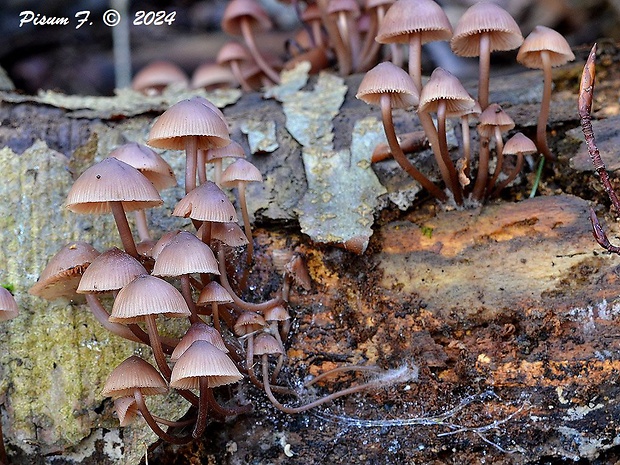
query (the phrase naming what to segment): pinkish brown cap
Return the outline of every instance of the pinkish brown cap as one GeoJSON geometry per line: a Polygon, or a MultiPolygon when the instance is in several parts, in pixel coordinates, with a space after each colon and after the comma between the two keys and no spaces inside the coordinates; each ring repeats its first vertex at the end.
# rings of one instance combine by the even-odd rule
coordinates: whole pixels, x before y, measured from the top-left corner
{"type": "Polygon", "coordinates": [[[173,216],[188,217],[199,221],[224,222],[228,222],[237,221],[237,215],[234,207],[224,192],[214,182],[208,181],[194,189],[178,202],[173,212],[173,216]]]}
{"type": "Polygon", "coordinates": [[[553,29],[540,25],[535,27],[531,33],[526,38],[521,46],[517,55],[517,61],[528,68],[543,69],[542,52],[547,51],[549,59],[551,67],[560,66],[575,59],[575,57],[568,43],[564,37],[553,29]]]}
{"type": "Polygon", "coordinates": [[[220,350],[225,353],[229,352],[219,332],[214,328],[202,322],[198,322],[192,324],[175,348],[170,358],[171,362],[176,362],[181,355],[197,340],[204,340],[211,343],[220,350]]]}
{"type": "Polygon", "coordinates": [[[503,154],[507,155],[526,154],[533,154],[538,152],[537,148],[533,141],[524,135],[520,132],[517,132],[506,142],[503,148],[503,154]]]}
{"type": "Polygon", "coordinates": [[[170,187],[176,186],[177,181],[171,166],[158,154],[147,146],[133,142],[130,142],[114,149],[109,155],[134,167],[152,182],[156,189],[159,190],[170,187]]]}
{"type": "Polygon", "coordinates": [[[264,311],[264,318],[266,322],[277,321],[283,321],[290,320],[290,314],[283,305],[277,305],[264,311]]]}
{"type": "Polygon", "coordinates": [[[272,24],[266,12],[256,0],[231,0],[228,4],[224,12],[221,23],[222,30],[230,35],[236,36],[241,35],[241,21],[244,19],[250,21],[250,27],[255,31],[266,31],[272,28],[272,24]]]}
{"type": "Polygon", "coordinates": [[[380,26],[375,41],[385,44],[392,43],[408,43],[410,34],[420,34],[422,44],[435,41],[445,41],[450,40],[452,33],[452,27],[446,15],[440,6],[432,0],[399,0],[390,6],[380,26]]]}
{"type": "Polygon", "coordinates": [[[322,21],[322,17],[320,9],[317,3],[308,3],[306,9],[302,13],[300,19],[304,22],[309,23],[313,21],[322,21]]]}
{"type": "Polygon", "coordinates": [[[212,226],[212,239],[218,240],[231,247],[240,247],[248,244],[248,240],[238,224],[233,222],[226,222],[224,223],[214,223],[212,226]]]}
{"type": "Polygon", "coordinates": [[[185,138],[189,136],[198,138],[198,149],[209,149],[215,147],[220,147],[228,144],[230,139],[227,126],[220,116],[210,108],[195,99],[187,99],[179,102],[172,106],[161,115],[152,126],[147,139],[147,144],[157,148],[177,150],[185,150],[185,138]]]}
{"type": "Polygon", "coordinates": [[[392,108],[407,108],[417,105],[419,99],[418,92],[410,75],[400,68],[390,62],[383,62],[374,67],[366,73],[359,86],[356,98],[360,99],[369,104],[376,105],[380,105],[380,99],[383,94],[387,94],[390,96],[392,108]]]}
{"type": "Polygon", "coordinates": [[[360,14],[360,10],[358,5],[355,0],[330,0],[327,6],[326,11],[328,15],[336,15],[341,12],[349,14],[353,18],[357,18],[360,14]]]}
{"type": "Polygon", "coordinates": [[[136,417],[138,416],[139,412],[136,402],[135,398],[132,396],[127,396],[123,397],[120,397],[114,400],[114,404],[116,413],[119,420],[119,424],[121,427],[125,427],[131,424],[136,417]]]}
{"type": "Polygon", "coordinates": [[[229,68],[217,63],[205,63],[196,68],[192,76],[191,85],[193,89],[203,88],[207,90],[230,87],[238,87],[239,84],[229,68]]]}
{"type": "Polygon", "coordinates": [[[266,326],[266,322],[262,316],[257,313],[248,311],[244,311],[237,319],[235,323],[233,328],[234,332],[237,336],[242,336],[260,330],[266,326]]]}
{"type": "Polygon", "coordinates": [[[187,86],[188,82],[187,76],[181,68],[172,62],[166,61],[156,61],[147,65],[138,72],[134,77],[132,81],[132,88],[137,91],[142,92],[148,95],[158,95],[169,85],[177,83],[181,85],[187,86]]]}
{"type": "Polygon", "coordinates": [[[162,235],[162,236],[156,243],[151,250],[151,257],[156,260],[159,254],[163,249],[177,234],[182,231],[178,229],[176,230],[170,231],[162,235]]]}
{"type": "Polygon", "coordinates": [[[113,157],[107,158],[85,170],[82,174],[74,183],[67,196],[66,207],[73,212],[87,214],[102,214],[111,212],[109,201],[121,201],[125,211],[139,210],[161,205],[163,202],[154,186],[146,177],[133,167],[113,157]]]}
{"type": "Polygon", "coordinates": [[[240,144],[236,142],[231,140],[230,144],[222,147],[209,150],[207,154],[206,162],[213,162],[218,159],[229,158],[245,158],[246,156],[245,152],[243,148],[240,144]]]}
{"type": "Polygon", "coordinates": [[[204,340],[196,340],[190,346],[177,360],[172,371],[170,386],[179,389],[199,389],[199,378],[203,377],[207,377],[208,381],[208,386],[212,388],[240,381],[243,377],[227,354],[222,351],[209,342],[204,340]]]}
{"type": "Polygon", "coordinates": [[[152,273],[154,276],[167,277],[180,276],[185,274],[200,273],[220,274],[218,267],[218,263],[210,247],[199,239],[194,235],[186,231],[182,231],[175,235],[161,251],[156,259],[152,273]]]}
{"type": "Polygon", "coordinates": [[[253,347],[254,353],[256,356],[269,355],[284,355],[284,349],[280,343],[280,342],[275,339],[275,337],[270,334],[266,333],[260,333],[255,337],[253,347]]]}
{"type": "Polygon", "coordinates": [[[514,128],[515,123],[509,115],[502,109],[500,105],[493,103],[488,106],[479,116],[478,132],[482,135],[488,137],[494,135],[495,127],[499,127],[501,132],[505,132],[514,128]]]}
{"type": "Polygon", "coordinates": [[[258,169],[251,163],[243,158],[238,158],[226,168],[222,174],[222,184],[228,187],[235,186],[240,182],[262,182],[263,180],[262,175],[258,169]]]}
{"type": "Polygon", "coordinates": [[[105,397],[119,398],[122,397],[133,396],[133,392],[137,387],[143,395],[150,395],[165,394],[168,390],[166,382],[159,372],[147,362],[138,356],[131,356],[114,369],[110,374],[105,384],[101,394],[105,397]]]}
{"type": "Polygon", "coordinates": [[[17,303],[14,298],[10,291],[5,288],[0,286],[0,321],[6,321],[14,318],[18,316],[19,310],[17,303]]]}
{"type": "Polygon", "coordinates": [[[253,62],[254,60],[250,53],[244,45],[237,42],[231,41],[224,44],[220,49],[216,58],[216,62],[221,65],[229,65],[232,61],[247,62],[253,62]]]}
{"type": "Polygon", "coordinates": [[[468,93],[458,79],[453,75],[442,68],[438,67],[433,72],[429,80],[422,89],[420,96],[418,111],[431,112],[435,112],[440,102],[446,103],[446,113],[448,116],[457,115],[474,108],[475,104],[474,99],[468,93]]]}
{"type": "Polygon", "coordinates": [[[214,281],[212,281],[204,287],[201,292],[198,298],[197,305],[207,305],[213,303],[229,303],[234,302],[229,292],[222,286],[214,281]]]}
{"type": "Polygon", "coordinates": [[[57,253],[52,257],[43,271],[38,281],[29,289],[29,293],[43,298],[49,300],[53,300],[62,297],[66,297],[72,299],[77,297],[76,291],[83,274],[89,266],[100,254],[96,249],[89,244],[85,242],[78,241],[67,244],[57,253]]]}
{"type": "Polygon", "coordinates": [[[77,288],[77,293],[98,293],[118,290],[122,288],[139,276],[148,273],[143,265],[134,258],[125,252],[117,248],[113,248],[103,253],[93,260],[90,266],[85,270],[77,288]]]}
{"type": "Polygon", "coordinates": [[[494,3],[486,2],[481,2],[473,5],[465,12],[456,25],[453,36],[450,42],[453,52],[457,55],[467,57],[479,56],[480,46],[480,34],[489,33],[491,52],[512,50],[518,48],[523,42],[522,34],[516,22],[509,13],[494,3]]]}
{"type": "Polygon", "coordinates": [[[168,317],[188,317],[191,313],[182,295],[174,286],[159,278],[148,275],[141,275],[120,290],[114,302],[109,321],[122,324],[136,323],[144,320],[147,315],[164,315],[168,317]]]}

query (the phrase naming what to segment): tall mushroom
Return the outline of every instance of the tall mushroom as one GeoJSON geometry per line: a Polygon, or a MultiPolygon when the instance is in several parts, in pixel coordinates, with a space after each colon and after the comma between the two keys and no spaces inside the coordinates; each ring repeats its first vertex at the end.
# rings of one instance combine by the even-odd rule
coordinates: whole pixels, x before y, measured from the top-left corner
{"type": "Polygon", "coordinates": [[[528,35],[521,46],[517,55],[517,61],[528,68],[542,69],[544,74],[544,80],[543,95],[537,125],[536,146],[546,159],[551,160],[555,158],[548,147],[546,127],[549,116],[552,86],[552,67],[560,66],[575,59],[574,55],[566,39],[559,33],[545,26],[536,26],[532,32],[528,35]]]}
{"type": "Polygon", "coordinates": [[[494,3],[486,2],[482,2],[472,5],[460,18],[455,28],[450,44],[453,51],[456,55],[466,57],[479,57],[479,76],[478,99],[482,110],[485,110],[489,103],[489,89],[490,55],[492,51],[506,51],[518,48],[523,43],[523,37],[517,24],[509,13],[494,3]]]}

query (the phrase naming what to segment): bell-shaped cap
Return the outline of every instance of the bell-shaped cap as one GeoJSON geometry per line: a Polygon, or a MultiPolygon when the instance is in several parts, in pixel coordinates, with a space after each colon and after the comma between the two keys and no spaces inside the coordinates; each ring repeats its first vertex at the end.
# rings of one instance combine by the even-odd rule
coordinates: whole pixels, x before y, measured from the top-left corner
{"type": "Polygon", "coordinates": [[[126,212],[160,206],[163,202],[153,184],[141,173],[133,167],[113,157],[109,157],[85,170],[82,174],[74,183],[67,196],[66,205],[68,209],[76,213],[91,214],[100,214],[112,212],[108,202],[121,201],[126,212]]]}
{"type": "Polygon", "coordinates": [[[126,396],[124,397],[120,397],[114,400],[114,405],[117,416],[119,420],[119,426],[125,427],[133,423],[134,419],[138,416],[139,412],[136,402],[135,398],[132,396],[126,396]]]}
{"type": "Polygon", "coordinates": [[[192,75],[191,86],[194,89],[198,89],[202,88],[208,90],[227,87],[238,87],[239,83],[232,72],[228,67],[215,63],[204,63],[197,68],[192,75]]]}
{"type": "Polygon", "coordinates": [[[5,288],[0,286],[0,321],[6,321],[14,318],[18,316],[19,310],[17,303],[14,298],[10,291],[5,288]]]}
{"type": "Polygon", "coordinates": [[[154,185],[157,190],[175,186],[177,181],[171,166],[158,154],[148,147],[134,142],[130,142],[115,149],[108,155],[132,166],[142,173],[154,185]]]}
{"type": "Polygon", "coordinates": [[[237,319],[235,323],[233,328],[234,332],[237,336],[243,336],[247,334],[252,333],[261,329],[266,326],[266,322],[262,316],[257,313],[248,311],[244,311],[237,319]]]}
{"type": "Polygon", "coordinates": [[[556,31],[548,27],[537,25],[526,38],[521,46],[517,55],[517,61],[528,68],[541,69],[543,68],[542,52],[547,52],[551,67],[561,66],[570,61],[574,61],[575,57],[568,43],[564,37],[556,31]]]}
{"type": "Polygon", "coordinates": [[[220,333],[214,328],[202,322],[198,322],[192,324],[175,348],[170,358],[171,362],[176,362],[181,355],[197,340],[204,340],[211,343],[220,350],[225,353],[229,352],[220,333]]]}
{"type": "Polygon", "coordinates": [[[459,116],[463,112],[474,108],[475,104],[474,100],[468,93],[458,79],[453,75],[442,68],[438,67],[433,72],[429,80],[422,89],[420,96],[418,111],[431,112],[435,112],[440,102],[444,102],[446,106],[446,114],[450,116],[455,115],[459,116]]]}
{"type": "Polygon", "coordinates": [[[177,65],[168,61],[156,61],[150,63],[141,69],[134,77],[131,85],[133,90],[149,95],[158,95],[168,86],[172,84],[177,84],[187,86],[188,82],[188,78],[184,71],[177,65]]]}
{"type": "Polygon", "coordinates": [[[500,132],[505,132],[514,128],[515,124],[514,120],[503,110],[499,104],[493,103],[488,106],[480,115],[479,118],[478,131],[482,136],[489,137],[493,135],[495,131],[495,127],[499,127],[500,132]]]}
{"type": "Polygon", "coordinates": [[[215,147],[220,147],[228,144],[230,139],[227,126],[220,116],[210,108],[195,99],[187,99],[179,102],[167,109],[154,123],[147,138],[147,144],[151,147],[184,151],[187,137],[197,137],[197,149],[209,149],[215,147]]]}
{"type": "Polygon", "coordinates": [[[240,247],[248,244],[248,239],[238,224],[233,222],[227,222],[225,223],[214,223],[212,226],[212,239],[218,240],[231,247],[240,247]]]}
{"type": "Polygon", "coordinates": [[[453,51],[456,55],[467,57],[480,56],[480,36],[488,33],[490,42],[490,51],[506,51],[518,48],[523,43],[523,36],[516,22],[509,13],[494,3],[486,2],[481,2],[475,4],[468,9],[459,20],[455,28],[450,44],[453,51]]]}
{"type": "Polygon", "coordinates": [[[224,44],[219,51],[216,58],[216,63],[220,65],[229,65],[232,61],[243,62],[253,62],[254,60],[250,53],[244,45],[237,42],[231,41],[224,44]]]}
{"type": "Polygon", "coordinates": [[[143,265],[137,260],[125,252],[117,248],[113,248],[98,256],[84,272],[77,288],[77,293],[98,293],[118,290],[122,288],[139,276],[148,273],[143,265]]]}
{"type": "Polygon", "coordinates": [[[369,104],[376,105],[380,105],[381,96],[387,94],[390,98],[392,108],[406,108],[414,106],[418,104],[419,97],[417,89],[410,75],[400,68],[390,62],[384,62],[377,65],[366,73],[359,86],[356,98],[360,99],[369,104]]]}
{"type": "Polygon", "coordinates": [[[178,202],[173,212],[173,216],[188,217],[199,221],[224,222],[232,222],[238,220],[236,210],[224,192],[214,182],[208,181],[207,182],[192,190],[178,202]]]}
{"type": "Polygon", "coordinates": [[[100,254],[96,249],[89,244],[85,242],[78,241],[67,244],[48,262],[39,279],[29,290],[30,294],[38,296],[48,300],[53,300],[62,297],[72,298],[76,297],[76,290],[85,271],[96,259],[100,254]]]}
{"type": "Polygon", "coordinates": [[[166,277],[179,276],[186,274],[197,273],[203,273],[220,274],[217,261],[210,247],[199,239],[194,235],[186,231],[181,231],[173,237],[158,255],[153,268],[152,274],[156,276],[166,277]]]}
{"type": "Polygon", "coordinates": [[[452,28],[450,22],[442,8],[432,0],[399,0],[390,6],[378,30],[376,41],[383,44],[394,43],[408,43],[411,34],[419,34],[422,44],[435,41],[448,41],[452,36],[452,28]]]}
{"type": "Polygon", "coordinates": [[[200,377],[207,377],[208,383],[208,387],[212,388],[240,381],[243,377],[233,362],[226,353],[219,349],[209,342],[204,340],[196,340],[190,346],[177,360],[172,371],[170,386],[179,389],[199,389],[200,377]]]}
{"type": "Polygon", "coordinates": [[[225,288],[215,281],[210,281],[202,290],[198,298],[197,305],[209,305],[214,302],[217,303],[229,303],[234,302],[229,292],[225,288]]]}
{"type": "Polygon", "coordinates": [[[222,184],[229,187],[237,185],[240,182],[262,182],[263,180],[261,172],[250,162],[242,158],[238,158],[226,168],[222,174],[222,184]]]}
{"type": "Polygon", "coordinates": [[[245,158],[246,156],[245,152],[242,146],[238,143],[232,140],[229,144],[223,147],[212,149],[207,152],[206,162],[213,162],[216,160],[226,158],[245,158]]]}
{"type": "Polygon", "coordinates": [[[143,395],[150,395],[165,394],[168,390],[166,382],[159,372],[150,364],[138,356],[131,356],[114,369],[110,374],[106,382],[102,391],[102,396],[107,397],[118,398],[122,397],[133,396],[134,389],[138,388],[143,395]]]}
{"type": "Polygon", "coordinates": [[[281,344],[275,337],[270,334],[266,333],[260,333],[255,337],[254,341],[254,345],[253,349],[256,356],[267,355],[284,355],[284,350],[281,344]]]}
{"type": "Polygon", "coordinates": [[[162,315],[170,317],[187,317],[191,314],[186,302],[182,295],[174,286],[159,278],[148,275],[141,275],[120,290],[114,302],[109,319],[111,322],[128,324],[143,321],[147,315],[162,315]]]}
{"type": "Polygon", "coordinates": [[[519,131],[506,142],[503,148],[503,154],[507,155],[528,154],[533,154],[538,152],[537,148],[533,141],[519,131]]]}
{"type": "Polygon", "coordinates": [[[228,4],[223,14],[221,25],[223,31],[230,35],[237,36],[242,35],[241,26],[241,21],[245,20],[250,22],[250,28],[255,31],[266,31],[272,28],[272,24],[266,12],[257,0],[231,0],[228,4]]]}

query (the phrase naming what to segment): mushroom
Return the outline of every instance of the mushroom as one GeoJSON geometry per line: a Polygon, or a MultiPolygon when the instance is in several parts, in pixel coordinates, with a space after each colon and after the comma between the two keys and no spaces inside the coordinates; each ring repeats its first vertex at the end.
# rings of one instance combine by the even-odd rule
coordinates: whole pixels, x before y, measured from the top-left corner
{"type": "Polygon", "coordinates": [[[234,76],[241,86],[242,90],[248,92],[253,90],[252,86],[249,84],[242,71],[242,64],[255,61],[254,60],[248,51],[243,45],[236,42],[226,42],[220,49],[216,58],[216,63],[223,66],[229,66],[234,76]]]}
{"type": "Polygon", "coordinates": [[[453,36],[450,42],[451,48],[456,55],[466,57],[479,56],[479,76],[478,99],[482,110],[485,110],[489,103],[489,88],[490,54],[494,51],[504,51],[516,49],[522,44],[523,38],[520,29],[510,14],[496,4],[488,2],[481,2],[475,4],[465,11],[455,27],[453,36]]]}
{"type": "MultiPolygon", "coordinates": [[[[10,291],[0,285],[0,321],[6,321],[14,318],[18,316],[19,311],[17,303],[14,298],[10,291]]],[[[0,430],[0,443],[1,441],[1,428],[0,430]]]]}
{"type": "Polygon", "coordinates": [[[380,105],[384,129],[393,156],[400,166],[435,197],[442,201],[448,200],[446,194],[423,174],[412,165],[404,154],[398,142],[394,128],[392,113],[392,108],[407,108],[418,104],[418,93],[411,77],[401,69],[389,62],[383,62],[367,72],[359,86],[356,98],[360,99],[369,104],[380,105]]]}
{"type": "Polygon", "coordinates": [[[574,55],[566,39],[559,33],[545,26],[536,26],[523,42],[517,55],[517,61],[528,68],[543,69],[544,79],[543,96],[537,126],[536,144],[540,153],[548,160],[555,159],[548,146],[546,128],[549,115],[552,86],[552,67],[560,66],[575,59],[574,55]]]}
{"type": "Polygon", "coordinates": [[[184,71],[177,65],[168,61],[154,61],[142,68],[134,77],[132,81],[132,89],[150,96],[161,94],[167,86],[174,84],[181,86],[186,87],[188,83],[188,78],[184,71]]]}
{"type": "Polygon", "coordinates": [[[186,194],[196,187],[197,153],[197,149],[208,149],[227,145],[230,141],[228,129],[225,123],[218,114],[199,100],[195,99],[189,99],[178,102],[163,113],[152,126],[147,139],[147,144],[153,147],[165,149],[180,150],[186,150],[185,189],[186,194]]]}
{"type": "Polygon", "coordinates": [[[326,10],[327,16],[336,23],[338,35],[333,42],[335,48],[341,75],[349,75],[353,69],[356,69],[359,60],[360,46],[359,35],[356,28],[356,19],[360,14],[359,6],[355,0],[330,0],[326,10]]]}
{"type": "MultiPolygon", "coordinates": [[[[359,70],[366,70],[370,68],[375,61],[382,44],[375,40],[379,28],[382,24],[386,13],[395,0],[365,0],[365,10],[369,17],[370,23],[364,39],[360,53],[361,59],[359,70]]],[[[390,44],[392,56],[392,62],[400,68],[401,63],[394,61],[403,55],[397,52],[398,44],[390,44]]]]}
{"type": "Polygon", "coordinates": [[[194,89],[199,89],[201,88],[210,91],[222,88],[231,88],[238,87],[240,84],[229,67],[215,63],[204,63],[197,68],[192,75],[191,86],[194,89]]]}
{"type": "Polygon", "coordinates": [[[125,250],[135,258],[139,257],[132,234],[126,216],[126,211],[138,210],[161,205],[163,202],[154,186],[146,177],[133,167],[115,158],[107,158],[85,170],[82,174],[74,183],[67,196],[66,207],[73,212],[85,214],[99,214],[112,212],[125,250]]]}
{"type": "MultiPolygon", "coordinates": [[[[516,132],[506,143],[503,148],[503,155],[517,155],[517,161],[515,167],[505,179],[496,185],[490,197],[495,197],[499,195],[500,191],[510,184],[516,177],[523,167],[524,159],[524,155],[536,153],[538,152],[536,145],[527,137],[520,132],[516,132]]],[[[492,184],[489,188],[493,188],[492,184]]]]}
{"type": "Polygon", "coordinates": [[[170,357],[171,362],[176,362],[183,353],[197,340],[206,340],[225,353],[228,353],[229,351],[219,331],[212,327],[202,322],[198,322],[192,324],[185,334],[181,339],[170,357]]]}
{"type": "Polygon", "coordinates": [[[247,46],[253,58],[262,71],[277,85],[280,81],[279,76],[275,70],[268,64],[259,51],[254,36],[254,31],[261,31],[271,29],[272,25],[270,20],[267,14],[258,2],[254,0],[232,0],[228,4],[223,14],[221,25],[223,31],[231,35],[242,35],[247,46]]]}
{"type": "Polygon", "coordinates": [[[233,302],[233,299],[228,291],[222,286],[213,280],[203,288],[198,298],[197,305],[211,305],[211,313],[213,320],[213,325],[217,331],[221,331],[219,312],[219,305],[233,302]]]}

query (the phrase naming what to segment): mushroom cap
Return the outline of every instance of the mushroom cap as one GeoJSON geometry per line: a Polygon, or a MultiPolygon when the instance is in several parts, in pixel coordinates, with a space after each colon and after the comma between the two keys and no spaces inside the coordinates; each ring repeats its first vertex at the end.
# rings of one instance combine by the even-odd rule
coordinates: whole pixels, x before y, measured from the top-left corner
{"type": "Polygon", "coordinates": [[[431,0],[397,0],[388,9],[377,33],[376,41],[383,44],[394,43],[409,43],[409,37],[413,34],[419,34],[422,44],[435,41],[448,41],[452,36],[452,27],[444,11],[438,4],[431,0]]]}
{"type": "Polygon", "coordinates": [[[457,78],[447,71],[439,67],[433,71],[429,80],[423,87],[420,96],[418,111],[431,112],[436,112],[440,102],[446,103],[446,114],[449,116],[455,115],[459,116],[463,112],[473,109],[475,105],[475,100],[471,97],[457,78]]]}
{"type": "Polygon", "coordinates": [[[135,398],[132,396],[126,396],[124,397],[120,397],[114,400],[114,404],[116,413],[119,420],[119,426],[124,427],[130,425],[139,413],[136,402],[135,398]]]}
{"type": "Polygon", "coordinates": [[[14,318],[18,316],[19,310],[17,303],[14,298],[10,291],[5,288],[0,286],[0,321],[6,321],[14,318]]]}
{"type": "Polygon", "coordinates": [[[254,345],[253,349],[256,356],[267,355],[284,355],[284,349],[277,339],[270,334],[264,332],[257,335],[254,340],[254,345]]]}
{"type": "Polygon", "coordinates": [[[208,305],[214,302],[217,303],[229,303],[234,302],[229,292],[225,288],[215,281],[210,281],[202,290],[198,298],[197,305],[208,305]]]}
{"type": "Polygon", "coordinates": [[[196,89],[203,88],[208,90],[210,89],[222,87],[238,87],[239,83],[229,68],[220,64],[214,63],[204,63],[197,68],[192,75],[191,84],[191,88],[196,89]]]}
{"type": "Polygon", "coordinates": [[[218,240],[231,247],[240,247],[248,244],[248,239],[237,223],[231,222],[226,222],[224,223],[214,223],[212,226],[212,239],[218,240]]]}
{"type": "Polygon", "coordinates": [[[250,53],[244,45],[240,43],[234,41],[230,41],[225,43],[220,49],[217,55],[216,59],[216,63],[222,65],[226,65],[234,61],[247,62],[254,62],[253,58],[250,53]]]}
{"type": "Polygon", "coordinates": [[[181,232],[181,230],[177,229],[165,233],[161,237],[155,244],[151,250],[151,257],[156,260],[158,258],[159,254],[163,249],[177,234],[181,232]]]}
{"type": "Polygon", "coordinates": [[[203,273],[220,274],[217,261],[210,247],[199,239],[194,235],[186,231],[182,231],[175,235],[161,251],[158,255],[153,268],[152,274],[156,276],[180,276],[185,274],[198,273],[203,273]]]}
{"type": "Polygon", "coordinates": [[[101,254],[93,260],[91,264],[84,272],[77,288],[77,293],[94,293],[118,290],[122,288],[139,276],[148,273],[143,265],[137,260],[125,252],[117,248],[113,248],[101,254]]]}
{"type": "Polygon", "coordinates": [[[277,305],[264,311],[264,318],[266,322],[277,321],[284,321],[292,319],[289,313],[283,305],[277,305]]]}
{"type": "Polygon", "coordinates": [[[249,311],[244,311],[237,319],[235,323],[233,328],[234,332],[237,336],[242,336],[260,330],[266,326],[266,322],[262,316],[257,313],[249,311]]]}
{"type": "Polygon", "coordinates": [[[177,360],[172,371],[170,386],[179,389],[199,389],[199,377],[207,377],[208,381],[208,387],[212,388],[240,381],[243,377],[227,354],[206,340],[196,340],[190,346],[177,360]]]}
{"type": "Polygon", "coordinates": [[[134,389],[138,388],[143,395],[148,395],[165,394],[168,390],[166,382],[159,372],[150,364],[138,356],[131,356],[123,362],[112,371],[107,379],[101,394],[106,397],[118,398],[122,397],[133,396],[134,389]]]}
{"type": "Polygon", "coordinates": [[[147,146],[135,142],[131,142],[118,147],[108,155],[132,166],[142,173],[154,185],[157,190],[175,186],[177,181],[171,166],[158,154],[147,146]]]}
{"type": "Polygon", "coordinates": [[[211,149],[207,152],[206,157],[206,162],[209,163],[213,162],[216,160],[226,158],[245,158],[246,156],[245,152],[242,146],[238,143],[232,140],[231,140],[230,144],[222,147],[211,149]]]}
{"type": "Polygon", "coordinates": [[[113,157],[109,157],[85,170],[82,174],[74,183],[67,196],[66,207],[73,212],[87,214],[101,214],[111,212],[109,201],[121,201],[125,211],[139,210],[161,205],[163,201],[152,183],[141,173],[133,167],[113,157]]]}
{"type": "Polygon", "coordinates": [[[406,108],[414,106],[418,104],[419,98],[418,92],[411,76],[402,69],[390,62],[384,62],[377,65],[366,73],[359,86],[356,98],[360,99],[369,104],[380,105],[381,96],[386,93],[390,96],[392,108],[406,108]]]}
{"type": "Polygon", "coordinates": [[[165,149],[180,150],[185,150],[185,141],[187,137],[197,137],[199,149],[208,149],[214,147],[220,147],[228,144],[230,139],[227,126],[220,116],[210,108],[196,99],[187,99],[179,102],[167,109],[154,123],[147,138],[147,144],[153,147],[165,149]]]}
{"type": "Polygon", "coordinates": [[[317,3],[309,3],[305,9],[301,14],[300,19],[305,23],[309,23],[313,21],[322,21],[321,11],[317,3]]]}
{"type": "Polygon", "coordinates": [[[178,202],[173,212],[173,215],[202,221],[221,222],[228,222],[237,221],[237,215],[234,207],[224,192],[214,182],[208,181],[207,182],[192,190],[178,202]]]}
{"type": "Polygon", "coordinates": [[[228,4],[223,14],[221,25],[223,31],[230,35],[236,36],[242,34],[241,25],[241,20],[249,20],[251,29],[255,31],[265,31],[271,29],[272,24],[266,12],[256,0],[231,0],[228,4]]]}
{"type": "Polygon", "coordinates": [[[488,106],[479,116],[478,132],[482,135],[488,137],[494,135],[495,127],[499,127],[501,132],[504,132],[514,128],[515,123],[509,115],[503,110],[499,104],[493,103],[488,106]]]}
{"type": "Polygon", "coordinates": [[[229,352],[220,333],[214,328],[202,322],[196,322],[198,323],[193,323],[179,342],[171,355],[170,360],[174,362],[197,340],[204,340],[211,343],[220,350],[225,353],[229,352]]]}
{"type": "Polygon", "coordinates": [[[353,18],[357,18],[360,14],[360,10],[359,6],[355,0],[330,0],[327,6],[326,13],[329,15],[337,15],[342,12],[351,14],[353,18]]]}
{"type": "Polygon", "coordinates": [[[29,289],[29,293],[43,298],[49,300],[53,300],[62,297],[72,298],[76,296],[76,290],[85,270],[93,263],[100,254],[96,249],[89,244],[85,242],[78,241],[67,244],[56,253],[50,260],[45,268],[42,272],[38,281],[29,289]]]}
{"type": "Polygon", "coordinates": [[[550,28],[538,25],[534,28],[530,34],[526,37],[517,54],[517,61],[528,68],[543,69],[542,52],[545,51],[548,53],[549,60],[552,67],[560,66],[575,59],[575,57],[568,43],[564,37],[556,31],[550,28]]]}
{"type": "Polygon", "coordinates": [[[222,185],[229,187],[234,186],[241,182],[262,182],[263,180],[261,172],[251,163],[243,158],[238,158],[226,168],[222,174],[222,185]]]}
{"type": "Polygon", "coordinates": [[[480,35],[484,33],[489,34],[491,52],[512,50],[517,48],[523,43],[523,37],[517,24],[509,13],[494,3],[482,2],[473,5],[465,12],[456,25],[450,44],[453,51],[456,55],[467,57],[479,56],[480,48],[480,35]]]}
{"type": "Polygon", "coordinates": [[[182,84],[186,86],[188,83],[188,78],[184,71],[177,65],[171,62],[162,60],[152,62],[141,69],[134,77],[132,81],[132,89],[148,94],[152,93],[157,94],[166,87],[174,83],[182,84]]]}
{"type": "Polygon", "coordinates": [[[520,132],[516,132],[504,145],[503,150],[503,154],[507,155],[526,154],[533,154],[539,152],[534,142],[526,136],[520,132]]]}
{"type": "Polygon", "coordinates": [[[159,278],[148,275],[141,275],[120,290],[114,302],[110,316],[108,321],[127,324],[142,321],[149,315],[158,315],[162,314],[169,317],[186,317],[192,315],[182,295],[174,286],[159,278]]]}

